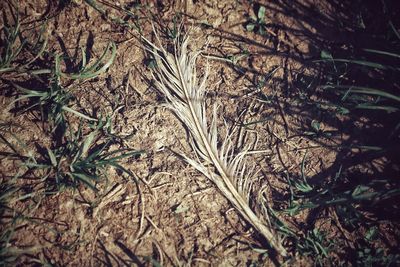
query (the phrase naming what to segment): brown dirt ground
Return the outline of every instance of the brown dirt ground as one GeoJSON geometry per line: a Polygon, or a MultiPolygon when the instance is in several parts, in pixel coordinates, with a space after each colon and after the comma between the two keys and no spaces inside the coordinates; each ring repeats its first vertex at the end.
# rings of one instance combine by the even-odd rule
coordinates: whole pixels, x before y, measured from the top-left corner
{"type": "MultiPolygon", "coordinates": [[[[129,30],[111,22],[83,1],[74,1],[61,10],[51,1],[37,0],[33,1],[21,1],[20,14],[25,30],[38,25],[46,16],[50,50],[56,52],[66,51],[72,56],[79,46],[86,47],[89,40],[93,39],[92,53],[94,58],[99,56],[110,39],[117,43],[117,57],[111,68],[99,78],[73,83],[78,106],[87,111],[97,109],[99,113],[111,113],[119,107],[123,108],[114,115],[114,131],[121,136],[130,136],[119,146],[146,151],[142,156],[122,163],[143,182],[138,186],[133,179],[111,170],[106,184],[101,185],[100,194],[96,196],[91,190],[83,188],[78,191],[64,191],[35,203],[18,202],[14,208],[26,212],[39,223],[24,223],[17,230],[13,244],[19,247],[36,245],[40,247],[38,252],[19,259],[20,265],[33,264],[33,258],[45,260],[56,266],[151,265],[144,257],[156,259],[162,266],[179,265],[210,266],[242,266],[255,262],[268,266],[274,264],[267,259],[262,260],[260,254],[251,246],[262,245],[251,229],[235,212],[227,201],[208,180],[170,151],[190,151],[183,126],[162,103],[162,96],[147,82],[151,78],[149,70],[144,64],[145,54],[134,30],[129,30]],[[97,208],[91,208],[91,203],[97,203],[97,208]]],[[[143,1],[149,8],[138,12],[145,36],[151,36],[151,26],[146,16],[152,12],[160,23],[171,26],[172,19],[176,12],[185,12],[184,20],[187,25],[194,25],[191,35],[193,49],[205,48],[206,53],[215,57],[240,56],[241,51],[247,50],[249,55],[238,60],[235,66],[222,60],[207,59],[210,69],[208,101],[220,103],[220,112],[230,124],[240,116],[243,123],[262,121],[247,128],[259,139],[252,160],[260,170],[261,180],[270,184],[270,199],[274,194],[283,198],[288,195],[287,183],[282,173],[299,176],[301,163],[308,146],[305,170],[307,177],[314,177],[331,166],[338,153],[300,135],[311,123],[310,112],[286,92],[300,91],[296,82],[301,75],[313,76],[318,79],[318,70],[306,60],[318,57],[320,47],[343,39],[348,29],[336,27],[340,7],[331,5],[329,1],[296,0],[292,1],[265,1],[266,19],[270,25],[267,38],[245,30],[246,15],[255,13],[250,3],[232,0],[214,1],[143,1]],[[277,66],[277,70],[265,85],[257,87],[258,81],[277,66]],[[260,99],[260,92],[271,99],[260,99]],[[201,28],[200,23],[210,25],[201,28]]],[[[22,129],[12,128],[26,143],[50,144],[49,135],[30,113],[17,116],[10,112],[1,112],[1,121],[18,123],[22,129]]],[[[332,212],[315,222],[332,236],[340,235],[332,212]]],[[[307,224],[307,213],[302,213],[293,218],[286,218],[289,223],[295,225],[307,224]]],[[[5,160],[1,163],[3,175],[15,172],[15,162],[5,160]]],[[[322,126],[326,130],[336,130],[341,121],[325,123],[322,118],[322,126]]],[[[114,7],[123,6],[131,1],[120,0],[102,2],[114,7]]],[[[296,265],[312,265],[313,261],[296,255],[296,265]]],[[[3,110],[10,105],[12,99],[2,93],[1,106],[3,110]]],[[[346,139],[345,134],[324,144],[339,144],[346,139]]],[[[108,16],[121,14],[108,8],[108,16]]],[[[199,69],[199,73],[207,60],[203,57],[199,69]]],[[[348,21],[343,14],[342,21],[348,21]]]]}

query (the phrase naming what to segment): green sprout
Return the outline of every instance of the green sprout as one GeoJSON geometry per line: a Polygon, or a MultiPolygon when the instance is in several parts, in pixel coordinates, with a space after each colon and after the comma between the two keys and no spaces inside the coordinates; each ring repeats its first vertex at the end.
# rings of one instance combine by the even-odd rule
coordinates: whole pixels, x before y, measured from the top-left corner
{"type": "Polygon", "coordinates": [[[250,32],[256,32],[261,35],[265,35],[266,33],[266,27],[267,25],[265,21],[265,14],[266,10],[264,6],[261,6],[258,11],[257,16],[258,17],[252,16],[254,15],[250,16],[249,20],[246,25],[246,30],[250,32]]]}

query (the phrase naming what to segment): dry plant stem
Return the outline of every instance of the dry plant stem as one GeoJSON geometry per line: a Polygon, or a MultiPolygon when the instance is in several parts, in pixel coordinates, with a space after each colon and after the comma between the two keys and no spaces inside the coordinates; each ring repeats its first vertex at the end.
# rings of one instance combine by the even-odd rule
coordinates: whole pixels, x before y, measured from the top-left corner
{"type": "Polygon", "coordinates": [[[169,102],[169,106],[188,129],[192,138],[191,145],[197,156],[197,161],[184,156],[189,163],[215,183],[218,188],[248,222],[259,232],[280,255],[287,256],[287,252],[279,241],[278,236],[273,234],[265,222],[258,217],[249,206],[249,196],[251,189],[251,174],[247,169],[244,159],[245,151],[233,156],[232,132],[227,134],[219,148],[217,144],[216,110],[215,108],[210,125],[207,124],[204,95],[205,91],[206,72],[203,79],[199,84],[196,80],[196,59],[200,52],[189,54],[187,50],[188,38],[184,37],[181,43],[175,40],[175,53],[171,54],[162,47],[161,42],[156,33],[160,48],[144,38],[148,46],[147,50],[154,55],[157,65],[153,73],[157,87],[165,96],[169,102]],[[210,170],[209,165],[215,166],[216,171],[210,170]]]}

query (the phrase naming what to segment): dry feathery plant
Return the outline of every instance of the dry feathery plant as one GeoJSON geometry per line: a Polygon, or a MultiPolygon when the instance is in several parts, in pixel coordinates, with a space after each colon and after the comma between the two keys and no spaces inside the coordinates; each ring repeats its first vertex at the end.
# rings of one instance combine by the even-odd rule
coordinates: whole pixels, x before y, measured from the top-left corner
{"type": "Polygon", "coordinates": [[[208,67],[200,81],[197,79],[196,61],[201,51],[188,53],[188,35],[178,34],[174,41],[174,50],[172,54],[164,48],[156,31],[153,27],[158,46],[142,36],[147,49],[155,58],[156,64],[152,72],[156,87],[165,97],[169,107],[181,121],[188,130],[190,137],[190,144],[196,155],[196,159],[183,155],[187,162],[211,180],[236,209],[269,243],[280,255],[287,256],[287,252],[281,243],[277,234],[273,232],[270,226],[265,219],[255,213],[250,206],[250,198],[254,176],[252,172],[252,168],[248,168],[245,161],[246,149],[239,153],[234,153],[233,131],[227,132],[223,139],[218,138],[217,119],[217,109],[215,105],[209,124],[206,114],[206,103],[205,98],[208,67]]]}

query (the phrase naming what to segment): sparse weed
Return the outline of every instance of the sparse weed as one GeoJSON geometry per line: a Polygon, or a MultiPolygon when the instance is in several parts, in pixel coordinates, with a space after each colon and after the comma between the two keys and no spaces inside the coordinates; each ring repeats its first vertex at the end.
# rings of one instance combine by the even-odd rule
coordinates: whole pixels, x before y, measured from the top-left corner
{"type": "MultiPolygon", "coordinates": [[[[397,164],[398,159],[394,155],[394,150],[398,149],[400,121],[399,113],[400,107],[400,96],[389,81],[397,81],[400,70],[398,64],[399,54],[383,50],[365,49],[356,54],[362,54],[361,60],[357,56],[336,58],[329,51],[322,51],[321,59],[316,62],[326,64],[327,84],[320,87],[321,91],[319,97],[325,98],[322,105],[314,101],[314,105],[322,115],[329,112],[332,117],[345,115],[348,120],[352,122],[363,120],[368,126],[357,130],[358,135],[354,135],[352,129],[346,130],[351,134],[349,141],[344,144],[340,148],[346,151],[356,148],[360,151],[356,158],[366,157],[373,159],[385,158],[389,164],[397,164]],[[376,138],[376,133],[369,129],[375,129],[380,132],[380,137],[376,138]],[[331,113],[332,108],[336,109],[337,113],[331,113]]],[[[289,204],[285,212],[293,216],[304,210],[324,209],[332,207],[338,218],[342,227],[355,234],[360,228],[368,228],[365,241],[355,241],[357,258],[347,260],[361,266],[372,266],[376,265],[395,266],[399,260],[396,253],[392,254],[383,248],[375,248],[373,244],[379,242],[379,231],[377,226],[387,217],[396,217],[399,213],[398,206],[394,204],[400,193],[399,185],[395,172],[386,170],[390,167],[384,164],[384,175],[366,175],[360,172],[355,172],[350,163],[354,155],[349,153],[347,158],[343,158],[337,173],[326,182],[311,184],[305,179],[304,170],[304,158],[301,167],[302,179],[287,177],[290,194],[289,204]]],[[[314,241],[322,242],[318,233],[313,230],[303,238],[299,238],[304,241],[296,250],[305,252],[311,257],[328,256],[327,252],[318,248],[314,241]]],[[[303,133],[310,139],[331,138],[335,132],[324,132],[318,120],[312,120],[310,129],[303,133]]],[[[395,49],[400,45],[400,36],[395,27],[391,27],[393,37],[388,44],[395,49]]],[[[305,91],[302,95],[303,99],[309,103],[313,102],[305,91]]]]}
{"type": "Polygon", "coordinates": [[[77,73],[63,73],[61,70],[60,65],[61,57],[56,55],[55,62],[55,75],[57,78],[60,77],[71,79],[88,79],[96,77],[107,71],[107,70],[112,64],[115,58],[116,54],[116,46],[114,42],[110,42],[104,50],[102,54],[95,62],[90,65],[86,61],[86,51],[81,47],[82,58],[81,65],[77,73]],[[108,60],[106,60],[107,53],[111,50],[111,54],[108,60]]]}
{"type": "Polygon", "coordinates": [[[92,189],[97,191],[96,184],[107,178],[107,168],[113,167],[129,175],[132,174],[118,163],[122,159],[141,154],[141,152],[124,149],[109,151],[109,147],[113,144],[114,138],[110,136],[104,140],[99,144],[95,144],[101,134],[101,129],[109,127],[111,121],[109,117],[104,121],[100,120],[99,122],[89,134],[83,135],[81,127],[75,135],[71,130],[66,143],[53,149],[46,148],[46,154],[42,158],[28,161],[23,163],[24,166],[34,170],[40,171],[41,180],[48,183],[52,187],[51,191],[58,191],[64,186],[77,188],[80,183],[84,183],[92,189]]]}
{"type": "Polygon", "coordinates": [[[41,114],[42,120],[50,123],[52,131],[60,130],[63,134],[67,128],[67,124],[65,113],[68,112],[88,121],[95,121],[97,120],[72,108],[72,104],[74,97],[70,89],[63,87],[61,83],[61,78],[74,79],[88,79],[96,77],[105,72],[111,66],[116,54],[116,47],[112,41],[104,51],[102,55],[92,65],[88,66],[86,62],[86,53],[82,48],[82,63],[78,73],[66,73],[62,72],[60,63],[61,57],[58,55],[55,56],[55,63],[54,68],[50,73],[51,76],[48,79],[48,84],[41,83],[43,88],[33,89],[35,88],[25,88],[15,83],[14,84],[15,87],[22,95],[13,102],[20,102],[23,100],[29,100],[27,106],[23,108],[23,112],[34,109],[38,110],[41,114]],[[105,58],[111,47],[111,57],[105,62],[105,58]]]}
{"type": "MultiPolygon", "coordinates": [[[[115,59],[116,53],[116,46],[114,42],[110,42],[98,59],[91,63],[87,61],[86,51],[82,49],[82,60],[76,73],[66,72],[62,65],[64,55],[49,53],[43,27],[37,32],[38,38],[35,44],[30,44],[22,35],[17,9],[14,13],[10,5],[10,9],[14,16],[14,24],[10,26],[6,25],[1,29],[0,68],[1,78],[16,89],[18,95],[11,105],[17,104],[14,110],[21,114],[29,111],[40,115],[43,125],[47,125],[50,131],[43,130],[52,140],[48,143],[27,143],[18,137],[15,131],[23,126],[0,123],[0,141],[2,146],[1,157],[19,168],[15,175],[10,174],[2,175],[0,190],[0,218],[1,222],[0,249],[0,266],[15,265],[22,255],[35,255],[41,248],[36,246],[19,248],[13,243],[13,234],[22,222],[31,223],[23,212],[14,209],[18,203],[25,202],[29,213],[33,212],[49,194],[55,194],[69,188],[77,189],[84,185],[98,192],[98,184],[106,180],[111,168],[128,175],[133,174],[120,164],[123,159],[137,156],[143,152],[124,148],[120,149],[111,148],[120,140],[113,129],[111,116],[93,118],[76,109],[73,82],[66,86],[66,80],[87,79],[95,78],[107,71],[115,59]],[[38,60],[45,57],[51,67],[43,69],[38,60]],[[78,119],[71,120],[71,115],[78,119]]],[[[44,263],[44,261],[32,258],[32,262],[44,263]]]]}
{"type": "Polygon", "coordinates": [[[249,21],[246,24],[246,30],[250,32],[255,32],[263,36],[267,34],[266,30],[267,24],[265,20],[265,14],[266,10],[264,6],[260,6],[257,13],[257,16],[253,16],[253,15],[249,17],[249,21]]]}
{"type": "Polygon", "coordinates": [[[375,249],[373,248],[366,248],[364,247],[357,251],[356,258],[356,264],[359,266],[364,266],[368,267],[377,266],[398,266],[400,263],[400,254],[391,254],[385,255],[384,249],[380,248],[375,249]]]}
{"type": "Polygon", "coordinates": [[[108,8],[111,6],[114,11],[117,10],[126,16],[123,18],[109,14],[102,4],[95,0],[85,0],[85,3],[93,8],[103,16],[112,22],[118,25],[132,29],[136,29],[140,34],[142,31],[142,27],[140,23],[143,18],[146,17],[141,17],[139,13],[141,9],[148,9],[147,5],[145,5],[135,1],[124,6],[107,4],[108,8]],[[128,19],[132,19],[133,23],[128,22],[128,19]]]}
{"type": "MultiPolygon", "coordinates": [[[[30,65],[43,55],[45,51],[47,44],[47,38],[44,33],[44,25],[38,35],[38,37],[34,44],[30,44],[28,40],[22,36],[20,31],[21,23],[20,25],[18,10],[12,13],[14,14],[14,21],[13,25],[5,25],[1,28],[0,37],[0,44],[2,44],[0,47],[0,74],[5,75],[3,74],[13,72],[22,73],[28,71],[30,65]],[[23,64],[17,64],[16,59],[21,60],[20,56],[24,52],[28,52],[33,55],[31,57],[25,58],[23,64]]],[[[12,10],[11,6],[10,8],[11,12],[12,10]]]]}
{"type": "Polygon", "coordinates": [[[32,246],[17,247],[12,244],[16,229],[22,225],[26,221],[25,216],[13,209],[13,205],[17,202],[22,201],[30,197],[32,195],[24,193],[21,186],[16,183],[19,177],[19,173],[18,173],[8,178],[3,177],[1,180],[0,191],[0,266],[12,266],[21,255],[38,252],[39,247],[34,245],[32,246]]]}
{"type": "Polygon", "coordinates": [[[296,249],[299,254],[303,256],[309,256],[313,257],[315,261],[315,265],[324,266],[324,259],[329,259],[329,255],[330,251],[334,244],[333,242],[328,240],[323,232],[315,228],[314,229],[306,232],[305,236],[297,239],[296,244],[296,249]]]}

